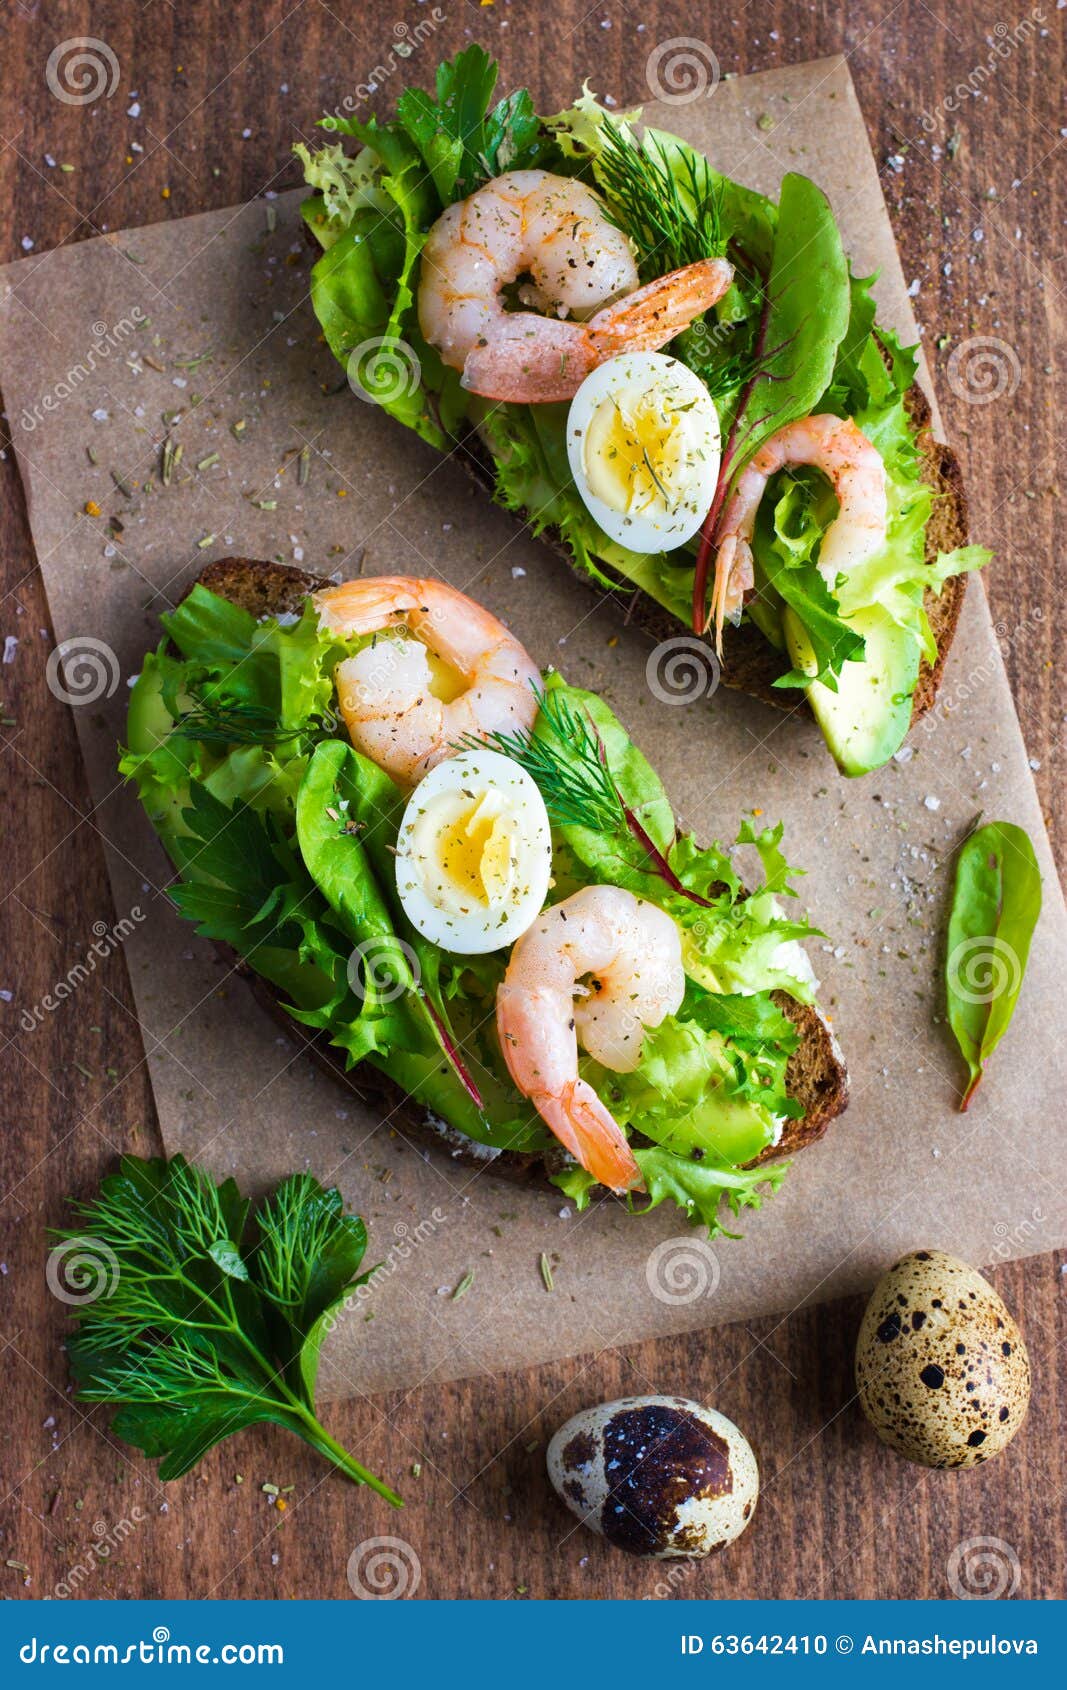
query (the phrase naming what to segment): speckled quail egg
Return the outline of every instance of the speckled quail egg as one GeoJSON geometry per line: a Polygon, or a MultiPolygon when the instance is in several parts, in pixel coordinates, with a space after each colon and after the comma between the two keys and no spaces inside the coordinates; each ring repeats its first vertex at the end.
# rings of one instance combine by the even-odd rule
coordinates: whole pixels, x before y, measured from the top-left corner
{"type": "Polygon", "coordinates": [[[1017,1325],[997,1292],[978,1272],[959,1260],[937,1250],[917,1250],[900,1259],[879,1281],[865,1311],[856,1347],[856,1381],[863,1410],[882,1441],[917,1463],[936,1468],[970,1467],[1000,1452],[1011,1441],[1026,1415],[1030,1393],[1030,1368],[1026,1347],[1017,1325]]]}
{"type": "Polygon", "coordinates": [[[559,1496],[581,1521],[617,1547],[635,1554],[654,1558],[703,1557],[725,1546],[744,1530],[755,1509],[759,1487],[758,1465],[751,1447],[736,1425],[717,1411],[685,1398],[648,1395],[614,1401],[578,1412],[557,1431],[548,1447],[547,1462],[550,1479],[559,1496]]]}

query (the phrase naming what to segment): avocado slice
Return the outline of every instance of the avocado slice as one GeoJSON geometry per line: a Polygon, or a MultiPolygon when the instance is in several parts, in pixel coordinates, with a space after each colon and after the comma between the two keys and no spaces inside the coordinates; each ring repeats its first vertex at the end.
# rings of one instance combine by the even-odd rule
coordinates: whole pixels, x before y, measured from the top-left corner
{"type": "MultiPolygon", "coordinates": [[[[865,640],[865,659],[843,664],[836,693],[817,681],[804,690],[831,752],[843,774],[859,776],[883,766],[903,742],[911,721],[913,693],[917,682],[921,652],[918,638],[895,623],[882,607],[877,605],[858,610],[848,621],[865,640]]],[[[788,650],[796,669],[813,673],[816,661],[804,629],[793,611],[787,608],[782,616],[788,650]]]]}

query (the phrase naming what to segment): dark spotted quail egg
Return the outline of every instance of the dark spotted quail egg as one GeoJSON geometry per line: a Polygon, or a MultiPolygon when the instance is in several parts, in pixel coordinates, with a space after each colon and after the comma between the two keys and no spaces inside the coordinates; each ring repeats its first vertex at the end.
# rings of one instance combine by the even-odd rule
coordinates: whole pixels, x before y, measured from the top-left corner
{"type": "Polygon", "coordinates": [[[749,1444],[737,1427],[721,1413],[685,1398],[650,1395],[615,1401],[578,1412],[555,1433],[547,1454],[549,1476],[559,1496],[582,1522],[626,1552],[658,1558],[701,1557],[725,1546],[742,1532],[753,1514],[759,1489],[757,1462],[749,1444]]]}
{"type": "Polygon", "coordinates": [[[967,1467],[988,1459],[1008,1445],[1026,1416],[1030,1392],[1030,1368],[1025,1344],[1012,1316],[993,1287],[974,1268],[937,1250],[917,1250],[899,1260],[878,1283],[865,1311],[856,1346],[856,1381],[863,1410],[882,1441],[917,1463],[936,1468],[967,1467]]]}

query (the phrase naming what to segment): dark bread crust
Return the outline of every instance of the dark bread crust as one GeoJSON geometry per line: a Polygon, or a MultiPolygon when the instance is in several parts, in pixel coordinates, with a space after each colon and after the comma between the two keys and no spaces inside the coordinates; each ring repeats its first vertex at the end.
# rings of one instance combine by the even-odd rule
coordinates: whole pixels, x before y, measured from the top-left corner
{"type": "MultiPolygon", "coordinates": [[[[545,1183],[549,1157],[505,1150],[491,1160],[460,1133],[433,1122],[386,1074],[366,1063],[350,1071],[322,1033],[308,1038],[284,1009],[275,991],[227,945],[216,945],[227,965],[247,980],[256,999],[320,1069],[351,1088],[366,1104],[380,1111],[400,1135],[438,1148],[445,1147],[458,1157],[488,1168],[495,1174],[522,1182],[545,1183]]],[[[791,1154],[821,1137],[832,1119],[844,1111],[848,1101],[848,1075],[832,1034],[818,1010],[777,991],[775,1001],[796,1026],[802,1038],[787,1067],[787,1088],[804,1106],[804,1116],[785,1123],[780,1143],[762,1153],[759,1162],[791,1154]]],[[[308,594],[331,586],[332,581],[296,567],[231,556],[206,565],[196,582],[257,616],[298,613],[308,594]]]]}
{"type": "MultiPolygon", "coordinates": [[[[936,490],[933,509],[926,533],[925,559],[930,564],[941,551],[950,551],[968,543],[968,515],[961,470],[956,456],[948,446],[935,440],[930,430],[931,408],[921,388],[914,383],[905,396],[905,404],[916,431],[921,478],[936,490]]],[[[788,665],[752,623],[747,621],[737,628],[727,627],[724,633],[724,655],[720,677],[721,684],[744,692],[786,713],[797,707],[796,694],[773,686],[788,665]]],[[[967,586],[966,574],[949,579],[939,595],[928,589],[923,600],[939,652],[933,666],[923,659],[913,700],[912,726],[934,705],[946,658],[956,631],[967,586]]],[[[621,579],[615,593],[608,593],[625,611],[626,618],[657,643],[677,636],[682,625],[674,615],[621,579]]],[[[491,494],[495,486],[495,472],[491,456],[475,434],[467,435],[459,456],[469,474],[491,494]]],[[[540,537],[567,566],[589,584],[574,565],[569,551],[556,529],[545,529],[540,537]]]]}

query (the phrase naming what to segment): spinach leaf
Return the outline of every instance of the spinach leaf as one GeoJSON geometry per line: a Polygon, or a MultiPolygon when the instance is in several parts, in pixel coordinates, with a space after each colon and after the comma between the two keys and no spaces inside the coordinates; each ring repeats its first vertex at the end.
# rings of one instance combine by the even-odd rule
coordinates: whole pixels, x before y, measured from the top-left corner
{"type": "Polygon", "coordinates": [[[405,798],[387,774],[339,740],[320,743],[312,755],[298,795],[296,809],[297,839],[306,868],[354,943],[351,967],[358,971],[352,983],[371,1010],[392,1003],[403,994],[416,1018],[421,1016],[478,1109],[482,1103],[480,1092],[463,1059],[438,990],[430,996],[439,979],[440,953],[412,929],[410,938],[401,938],[396,930],[402,918],[381,889],[393,880],[391,857],[380,882],[373,872],[361,836],[374,840],[380,863],[397,834],[405,798]],[[373,821],[361,819],[359,806],[367,804],[374,815],[373,821]]]}
{"type": "Polygon", "coordinates": [[[1042,899],[1042,884],[1033,845],[1025,830],[1010,822],[994,822],[978,828],[965,842],[958,855],[947,939],[946,988],[949,1022],[968,1067],[969,1079],[960,1107],[966,1110],[983,1076],[985,1063],[1010,1025],[1020,991],[1042,899]]]}

